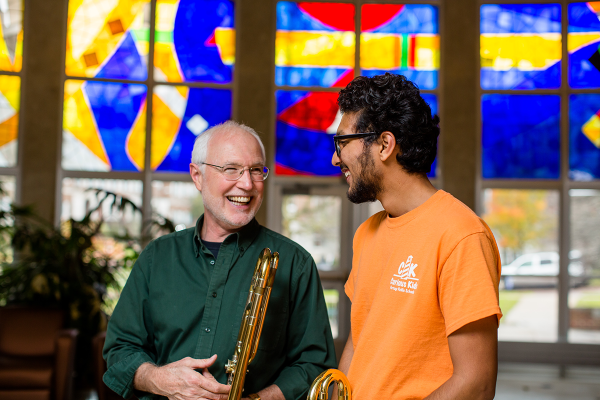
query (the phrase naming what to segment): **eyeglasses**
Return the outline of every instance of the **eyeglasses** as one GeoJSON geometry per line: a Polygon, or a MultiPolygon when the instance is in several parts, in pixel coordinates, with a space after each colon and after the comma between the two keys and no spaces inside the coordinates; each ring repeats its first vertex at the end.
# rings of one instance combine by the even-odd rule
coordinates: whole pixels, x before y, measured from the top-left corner
{"type": "Polygon", "coordinates": [[[242,176],[245,170],[248,170],[252,181],[263,181],[268,177],[269,170],[266,166],[244,167],[237,165],[230,164],[222,166],[215,165],[203,162],[201,164],[207,165],[215,168],[220,170],[224,176],[226,180],[231,181],[235,181],[239,180],[242,176]]]}
{"type": "Polygon", "coordinates": [[[355,139],[362,138],[374,135],[378,135],[378,133],[376,132],[368,132],[364,133],[359,133],[343,135],[339,135],[333,136],[333,137],[336,153],[339,159],[341,156],[341,151],[343,147],[340,143],[342,141],[350,140],[355,139]]]}

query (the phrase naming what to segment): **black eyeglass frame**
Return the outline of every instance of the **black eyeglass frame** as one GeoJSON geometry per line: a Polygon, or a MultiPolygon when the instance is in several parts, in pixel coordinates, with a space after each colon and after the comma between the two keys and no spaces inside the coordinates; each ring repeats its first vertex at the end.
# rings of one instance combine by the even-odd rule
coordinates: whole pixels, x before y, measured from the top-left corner
{"type": "MultiPolygon", "coordinates": [[[[220,166],[203,162],[200,164],[211,166],[220,170],[223,174],[226,180],[231,181],[238,181],[243,175],[246,170],[248,169],[251,180],[257,182],[262,182],[266,180],[268,176],[269,172],[269,168],[265,166],[243,167],[240,173],[237,178],[233,179],[228,179],[228,176],[224,173],[225,167],[234,167],[233,165],[228,165],[220,166]],[[253,176],[250,170],[253,168],[261,168],[263,172],[263,179],[259,180],[253,179],[253,176]]],[[[236,165],[236,167],[242,167],[236,165]]]]}
{"type": "Polygon", "coordinates": [[[337,135],[333,136],[334,143],[337,156],[339,159],[341,156],[341,152],[342,148],[340,147],[339,142],[341,140],[350,140],[355,139],[362,138],[374,135],[378,135],[380,133],[374,132],[366,132],[364,133],[359,133],[343,135],[337,135]]]}

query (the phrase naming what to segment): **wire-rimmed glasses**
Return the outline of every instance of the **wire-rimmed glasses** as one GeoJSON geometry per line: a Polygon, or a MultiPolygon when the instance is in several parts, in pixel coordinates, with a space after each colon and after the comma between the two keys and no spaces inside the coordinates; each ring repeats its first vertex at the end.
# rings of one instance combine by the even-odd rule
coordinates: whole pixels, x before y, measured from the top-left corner
{"type": "Polygon", "coordinates": [[[207,165],[215,168],[220,170],[224,176],[226,180],[231,181],[236,181],[240,179],[245,171],[248,170],[252,181],[263,181],[268,177],[269,169],[265,166],[242,167],[242,166],[233,164],[229,164],[222,166],[202,162],[201,164],[207,165]]]}

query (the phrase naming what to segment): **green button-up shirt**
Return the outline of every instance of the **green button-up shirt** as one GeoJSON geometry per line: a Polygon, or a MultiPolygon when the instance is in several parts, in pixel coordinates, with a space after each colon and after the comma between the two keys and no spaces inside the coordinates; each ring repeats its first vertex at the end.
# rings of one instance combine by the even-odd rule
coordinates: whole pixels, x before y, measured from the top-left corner
{"type": "MultiPolygon", "coordinates": [[[[206,359],[217,353],[217,361],[209,370],[219,382],[226,383],[225,364],[232,357],[251,280],[258,257],[265,247],[280,253],[280,260],[266,315],[257,355],[250,365],[246,378],[244,396],[276,383],[287,399],[304,399],[309,386],[319,373],[336,365],[334,347],[321,285],[316,266],[310,254],[294,242],[260,225],[254,220],[239,232],[228,236],[222,244],[217,258],[201,243],[199,234],[204,219],[201,215],[196,227],[160,237],[149,244],[141,254],[134,267],[108,325],[104,354],[108,367],[103,380],[111,389],[126,398],[133,394],[133,377],[139,366],[146,362],[162,365],[188,357],[206,359]]],[[[139,398],[159,398],[147,393],[135,392],[139,398]]]]}

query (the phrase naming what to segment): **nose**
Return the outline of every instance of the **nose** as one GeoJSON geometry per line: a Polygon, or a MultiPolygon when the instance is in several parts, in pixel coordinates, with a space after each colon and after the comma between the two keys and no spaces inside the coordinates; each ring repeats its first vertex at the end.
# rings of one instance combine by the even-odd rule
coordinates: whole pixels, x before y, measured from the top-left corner
{"type": "Polygon", "coordinates": [[[336,151],[334,151],[332,157],[331,161],[332,165],[337,166],[339,166],[341,162],[340,158],[338,156],[336,151]]]}
{"type": "Polygon", "coordinates": [[[250,171],[247,169],[245,169],[242,174],[242,175],[237,182],[237,186],[242,189],[249,190],[253,188],[254,183],[251,178],[250,171]]]}

